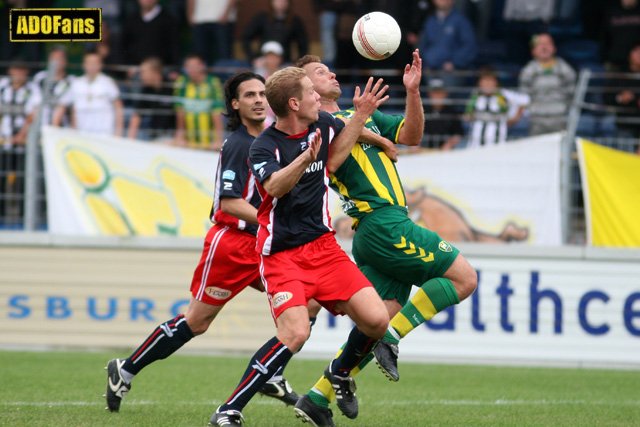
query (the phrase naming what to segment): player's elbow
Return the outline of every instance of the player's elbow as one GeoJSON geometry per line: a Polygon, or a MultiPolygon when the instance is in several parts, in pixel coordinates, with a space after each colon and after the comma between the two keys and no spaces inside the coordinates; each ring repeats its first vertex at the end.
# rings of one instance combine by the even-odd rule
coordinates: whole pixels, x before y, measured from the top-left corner
{"type": "Polygon", "coordinates": [[[220,209],[223,213],[231,215],[234,215],[235,210],[233,208],[233,199],[223,198],[222,197],[220,204],[220,209]]]}
{"type": "Polygon", "coordinates": [[[264,183],[263,187],[265,191],[266,191],[268,195],[274,198],[281,198],[288,193],[278,186],[277,183],[275,183],[270,180],[268,180],[268,181],[264,183]]]}
{"type": "Polygon", "coordinates": [[[327,170],[330,174],[334,174],[341,165],[343,163],[331,159],[330,157],[329,160],[327,162],[327,170]]]}
{"type": "Polygon", "coordinates": [[[422,134],[418,134],[416,131],[416,135],[399,135],[397,143],[402,145],[409,146],[419,146],[421,142],[421,138],[422,134]]]}

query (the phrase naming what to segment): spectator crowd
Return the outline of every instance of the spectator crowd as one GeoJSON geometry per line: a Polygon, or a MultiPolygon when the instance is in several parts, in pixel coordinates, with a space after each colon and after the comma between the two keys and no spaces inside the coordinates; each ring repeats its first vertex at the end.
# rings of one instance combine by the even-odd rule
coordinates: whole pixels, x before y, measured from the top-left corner
{"type": "MultiPolygon", "coordinates": [[[[636,77],[640,71],[640,5],[638,0],[547,0],[536,2],[520,0],[319,0],[315,1],[269,0],[138,0],[134,2],[114,0],[105,5],[94,0],[77,0],[77,6],[103,7],[103,41],[84,45],[80,54],[69,45],[48,47],[41,43],[18,46],[2,39],[2,59],[7,77],[0,79],[0,133],[4,154],[0,191],[21,191],[21,178],[6,171],[20,170],[24,141],[41,100],[44,124],[71,127],[86,132],[109,134],[145,140],[159,140],[197,149],[220,149],[224,136],[222,80],[236,69],[250,67],[265,77],[314,49],[322,52],[325,62],[339,70],[339,78],[348,82],[363,79],[358,71],[374,67],[401,70],[412,49],[419,48],[425,68],[426,122],[422,148],[445,149],[500,144],[513,137],[565,130],[568,110],[576,84],[576,70],[584,67],[600,71],[624,72],[636,77]],[[351,31],[358,16],[376,9],[393,15],[404,31],[399,51],[387,60],[374,64],[356,54],[351,42],[351,31]],[[44,70],[29,78],[29,64],[47,59],[55,64],[50,82],[44,70]],[[69,54],[81,61],[81,74],[74,76],[68,72],[69,54]]],[[[639,138],[640,79],[609,80],[610,91],[601,100],[615,110],[618,135],[639,138]]],[[[6,21],[9,7],[53,7],[58,1],[9,0],[1,3],[2,19],[6,21]]],[[[394,83],[393,73],[386,79],[394,83]]]]}

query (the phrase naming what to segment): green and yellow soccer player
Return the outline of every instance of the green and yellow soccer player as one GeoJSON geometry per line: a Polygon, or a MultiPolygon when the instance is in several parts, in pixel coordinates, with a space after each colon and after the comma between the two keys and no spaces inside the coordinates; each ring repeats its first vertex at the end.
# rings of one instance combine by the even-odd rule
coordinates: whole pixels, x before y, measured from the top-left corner
{"type": "MultiPolygon", "coordinates": [[[[353,218],[355,233],[352,250],[357,265],[373,284],[384,301],[392,319],[386,335],[373,352],[382,371],[393,381],[400,379],[397,369],[398,342],[407,334],[442,310],[467,298],[477,287],[477,273],[459,251],[432,231],[416,225],[408,216],[404,191],[395,165],[379,147],[361,142],[354,147],[350,156],[331,177],[331,185],[341,196],[346,213],[353,218]],[[416,294],[409,300],[412,284],[420,287],[416,294]]],[[[368,129],[396,143],[413,146],[419,144],[424,130],[424,113],[419,88],[421,80],[421,60],[417,49],[413,54],[412,64],[405,66],[403,81],[407,94],[405,116],[389,115],[376,111],[365,124],[368,129]]],[[[341,110],[337,103],[342,91],[335,75],[318,57],[307,55],[299,60],[297,65],[305,70],[321,97],[322,109],[346,120],[353,114],[353,109],[341,110]]],[[[334,426],[328,405],[334,395],[331,385],[323,376],[308,394],[300,399],[295,409],[298,417],[319,426],[334,426]]],[[[337,396],[338,407],[349,419],[357,416],[358,408],[354,385],[350,394],[337,396]]],[[[374,357],[370,355],[351,373],[352,377],[374,357]]]]}
{"type": "Polygon", "coordinates": [[[176,140],[179,145],[184,145],[195,148],[221,150],[223,137],[223,124],[222,113],[224,109],[224,102],[221,82],[218,78],[207,74],[206,64],[198,55],[188,55],[184,61],[184,68],[186,75],[178,78],[175,85],[174,95],[180,99],[176,103],[176,140]]]}

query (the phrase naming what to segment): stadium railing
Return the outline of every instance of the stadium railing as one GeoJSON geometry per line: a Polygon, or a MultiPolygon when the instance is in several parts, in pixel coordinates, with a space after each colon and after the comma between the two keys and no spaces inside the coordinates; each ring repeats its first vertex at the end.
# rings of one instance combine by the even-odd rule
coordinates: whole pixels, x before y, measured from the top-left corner
{"type": "MultiPolygon", "coordinates": [[[[617,125],[637,124],[640,129],[640,117],[628,116],[629,111],[610,105],[608,98],[619,88],[611,84],[624,79],[639,79],[631,74],[592,72],[586,69],[580,72],[570,112],[562,150],[562,209],[564,237],[564,244],[585,244],[585,225],[582,192],[575,145],[575,137],[583,137],[610,147],[632,152],[638,150],[638,140],[617,128],[617,125]]],[[[25,184],[18,191],[8,192],[5,184],[0,190],[0,230],[46,230],[46,199],[44,191],[44,177],[40,146],[40,128],[35,123],[31,129],[26,147],[10,147],[0,152],[0,181],[6,184],[7,178],[16,179],[25,184]],[[22,157],[23,169],[11,172],[4,166],[7,156],[22,157]]],[[[340,105],[351,105],[351,100],[356,82],[361,83],[368,76],[384,77],[390,84],[391,99],[384,105],[384,110],[391,113],[401,113],[404,108],[404,91],[399,70],[371,69],[367,70],[336,70],[343,89],[340,105]]],[[[140,82],[135,78],[126,78],[130,66],[108,66],[104,72],[121,77],[117,81],[121,89],[121,97],[125,104],[125,130],[133,111],[133,103],[140,100],[177,101],[176,97],[161,97],[139,94],[140,82]]],[[[447,76],[449,98],[445,101],[458,112],[450,118],[463,119],[464,106],[475,88],[477,72],[459,72],[447,76]]],[[[507,89],[516,90],[517,75],[513,72],[498,71],[500,81],[508,83],[507,89]]],[[[527,135],[527,116],[516,128],[510,129],[510,140],[527,135]]],[[[214,67],[209,71],[224,78],[236,72],[239,68],[229,67],[214,67]]],[[[443,136],[432,136],[426,133],[424,146],[436,148],[443,136]]],[[[428,91],[426,84],[427,79],[435,76],[426,76],[423,88],[424,105],[428,106],[431,101],[426,95],[428,91]]],[[[153,114],[168,114],[166,110],[148,109],[139,112],[153,114]]],[[[35,73],[45,64],[32,64],[35,73]]],[[[45,97],[42,105],[51,104],[52,100],[45,97]]],[[[6,106],[0,105],[0,115],[7,111],[6,106]]],[[[74,74],[79,74],[78,68],[69,67],[74,74]]],[[[9,64],[0,62],[0,70],[9,64]]],[[[465,142],[464,138],[458,148],[464,148],[465,142]]]]}

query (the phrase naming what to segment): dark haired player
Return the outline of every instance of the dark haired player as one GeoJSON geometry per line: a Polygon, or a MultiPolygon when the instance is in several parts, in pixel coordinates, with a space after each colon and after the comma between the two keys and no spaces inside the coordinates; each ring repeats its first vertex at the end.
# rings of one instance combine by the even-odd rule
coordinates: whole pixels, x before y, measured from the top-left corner
{"type": "Polygon", "coordinates": [[[243,422],[242,409],[269,378],[281,370],[307,339],[310,333],[307,306],[311,297],[334,314],[347,314],[355,323],[342,353],[328,364],[325,374],[331,382],[338,399],[354,400],[355,383],[348,373],[366,356],[384,334],[388,324],[388,314],[381,300],[369,282],[337,244],[328,212],[328,193],[329,174],[335,171],[347,157],[363,129],[366,120],[387,97],[380,79],[374,86],[371,78],[362,93],[357,87],[353,101],[356,109],[347,126],[329,114],[320,111],[320,97],[304,71],[300,68],[288,67],[273,74],[266,83],[266,96],[278,120],[255,139],[250,151],[250,159],[263,199],[258,212],[259,227],[257,243],[261,258],[261,272],[278,333],[261,347],[250,360],[244,375],[230,397],[212,415],[211,424],[219,426],[241,426],[243,422]]]}
{"type": "MultiPolygon", "coordinates": [[[[262,290],[259,269],[259,257],[256,252],[257,210],[261,200],[248,164],[249,148],[254,139],[263,129],[263,123],[266,117],[267,104],[263,77],[250,72],[243,72],[231,77],[226,83],[224,89],[229,128],[233,131],[224,143],[220,156],[216,173],[214,201],[211,211],[211,218],[215,223],[208,232],[200,261],[195,270],[191,286],[192,299],[186,312],[158,326],[140,346],[126,359],[114,359],[108,362],[108,382],[106,394],[107,408],[114,413],[118,411],[123,397],[130,390],[133,377],[149,364],[170,356],[195,336],[205,332],[226,303],[248,286],[262,290]]],[[[263,394],[275,397],[290,405],[296,404],[297,396],[279,372],[280,376],[273,376],[260,390],[263,394]]]]}

